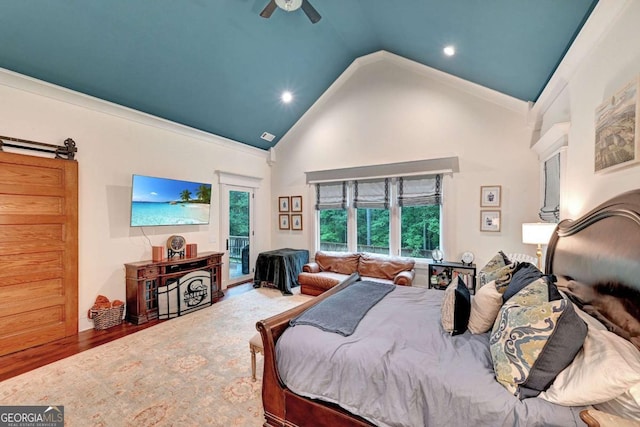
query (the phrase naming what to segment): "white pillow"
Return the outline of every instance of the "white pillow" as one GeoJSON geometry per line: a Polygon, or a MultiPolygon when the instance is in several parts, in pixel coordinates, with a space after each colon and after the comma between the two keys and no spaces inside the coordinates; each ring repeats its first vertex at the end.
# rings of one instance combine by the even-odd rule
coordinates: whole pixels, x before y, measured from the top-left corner
{"type": "Polygon", "coordinates": [[[630,342],[619,336],[606,330],[598,321],[574,306],[576,311],[588,326],[588,331],[582,348],[578,353],[571,364],[561,372],[547,390],[538,396],[542,399],[565,406],[575,406],[592,405],[609,401],[622,395],[635,385],[640,383],[640,351],[630,342]]]}
{"type": "Polygon", "coordinates": [[[640,384],[636,384],[623,394],[615,399],[593,406],[600,411],[616,415],[620,417],[637,421],[640,421],[640,384]]]}
{"type": "Polygon", "coordinates": [[[496,290],[495,281],[491,281],[477,290],[471,301],[471,307],[468,325],[468,329],[471,333],[476,334],[484,333],[491,329],[503,303],[502,295],[496,290]]]}

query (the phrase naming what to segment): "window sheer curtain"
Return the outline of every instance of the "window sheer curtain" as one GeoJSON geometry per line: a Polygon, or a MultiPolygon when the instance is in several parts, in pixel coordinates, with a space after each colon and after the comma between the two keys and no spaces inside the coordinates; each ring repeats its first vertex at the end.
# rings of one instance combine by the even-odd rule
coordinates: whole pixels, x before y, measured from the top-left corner
{"type": "Polygon", "coordinates": [[[438,205],[442,205],[442,193],[441,189],[442,177],[441,173],[436,175],[411,177],[403,177],[399,178],[398,195],[398,203],[399,207],[438,205]]]}
{"type": "Polygon", "coordinates": [[[544,164],[544,203],[539,212],[539,217],[542,221],[549,222],[558,222],[560,211],[560,152],[547,160],[544,164]]]}

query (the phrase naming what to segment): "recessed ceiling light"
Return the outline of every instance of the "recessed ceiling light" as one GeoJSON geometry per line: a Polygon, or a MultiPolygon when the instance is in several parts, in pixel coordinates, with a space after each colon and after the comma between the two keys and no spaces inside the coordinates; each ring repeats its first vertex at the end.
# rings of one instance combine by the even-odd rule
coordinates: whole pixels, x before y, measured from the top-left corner
{"type": "Polygon", "coordinates": [[[281,98],[284,103],[288,103],[292,101],[293,97],[292,93],[288,91],[284,91],[286,92],[283,92],[281,98]]]}
{"type": "Polygon", "coordinates": [[[455,53],[455,47],[451,45],[444,47],[443,51],[445,55],[449,56],[453,56],[455,53]]]}

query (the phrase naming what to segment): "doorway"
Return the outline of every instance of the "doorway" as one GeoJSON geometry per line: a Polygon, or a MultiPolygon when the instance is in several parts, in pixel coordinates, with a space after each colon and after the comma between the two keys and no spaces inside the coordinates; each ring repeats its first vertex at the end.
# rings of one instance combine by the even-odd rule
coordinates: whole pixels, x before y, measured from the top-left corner
{"type": "Polygon", "coordinates": [[[225,249],[223,275],[223,289],[232,285],[242,283],[252,280],[253,276],[251,261],[251,250],[253,238],[253,211],[254,189],[224,184],[222,188],[222,238],[225,249]]]}

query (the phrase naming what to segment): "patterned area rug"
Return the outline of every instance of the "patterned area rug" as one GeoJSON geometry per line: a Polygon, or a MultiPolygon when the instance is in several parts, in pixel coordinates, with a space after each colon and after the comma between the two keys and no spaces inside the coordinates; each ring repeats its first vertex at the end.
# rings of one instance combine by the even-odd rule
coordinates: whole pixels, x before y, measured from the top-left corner
{"type": "Polygon", "coordinates": [[[258,355],[257,382],[251,380],[249,340],[256,332],[255,322],[306,302],[310,297],[299,294],[299,288],[295,288],[293,296],[283,296],[279,290],[260,288],[219,302],[208,308],[160,324],[0,383],[0,405],[65,405],[65,426],[261,426],[264,421],[262,412],[261,393],[262,357],[258,355]]]}

